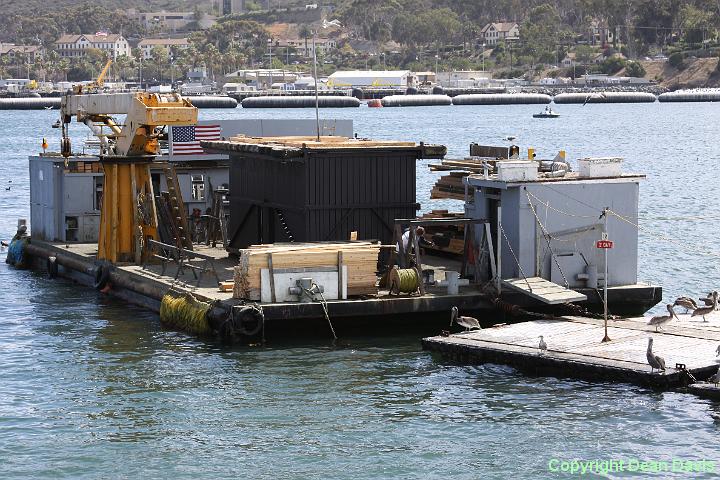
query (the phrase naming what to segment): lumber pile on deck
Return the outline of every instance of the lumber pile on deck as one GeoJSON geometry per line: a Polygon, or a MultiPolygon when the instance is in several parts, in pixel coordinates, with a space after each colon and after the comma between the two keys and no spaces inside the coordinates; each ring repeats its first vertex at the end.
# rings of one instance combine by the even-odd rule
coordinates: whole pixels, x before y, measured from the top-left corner
{"type": "Polygon", "coordinates": [[[262,145],[275,145],[299,148],[356,148],[379,147],[416,147],[416,142],[377,140],[358,139],[339,136],[321,136],[319,143],[316,136],[294,136],[272,137],[255,137],[241,135],[230,137],[231,142],[262,145]]]}
{"type": "Polygon", "coordinates": [[[240,262],[235,268],[233,298],[259,301],[261,297],[261,269],[270,269],[271,262],[273,271],[292,269],[306,269],[310,271],[315,267],[338,267],[341,261],[347,268],[347,286],[348,296],[374,295],[378,293],[376,272],[379,252],[381,248],[380,244],[367,241],[356,241],[352,242],[322,243],[276,244],[254,245],[240,251],[240,262]]]}
{"type": "Polygon", "coordinates": [[[463,184],[463,178],[471,174],[476,174],[483,173],[484,169],[483,163],[487,163],[491,167],[490,172],[492,173],[496,160],[492,159],[476,158],[468,158],[464,159],[443,159],[440,164],[429,164],[431,171],[445,171],[449,173],[440,177],[431,190],[431,199],[446,199],[465,200],[464,196],[465,188],[463,184]]]}
{"type": "MultiPolygon", "coordinates": [[[[428,242],[432,242],[433,246],[424,246],[425,250],[428,250],[453,254],[462,256],[464,252],[464,233],[465,225],[426,225],[424,237],[428,242]]],[[[450,212],[447,210],[432,210],[431,212],[423,214],[419,219],[453,219],[464,218],[464,213],[450,212]]]]}

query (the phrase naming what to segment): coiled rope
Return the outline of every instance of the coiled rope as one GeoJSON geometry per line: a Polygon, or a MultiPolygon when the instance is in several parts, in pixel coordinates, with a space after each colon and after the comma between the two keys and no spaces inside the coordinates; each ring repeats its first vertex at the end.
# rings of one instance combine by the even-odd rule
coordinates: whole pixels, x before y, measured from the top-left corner
{"type": "Polygon", "coordinates": [[[415,268],[403,269],[395,268],[391,273],[391,286],[390,291],[395,294],[404,293],[414,293],[419,289],[420,281],[418,272],[415,268]]]}

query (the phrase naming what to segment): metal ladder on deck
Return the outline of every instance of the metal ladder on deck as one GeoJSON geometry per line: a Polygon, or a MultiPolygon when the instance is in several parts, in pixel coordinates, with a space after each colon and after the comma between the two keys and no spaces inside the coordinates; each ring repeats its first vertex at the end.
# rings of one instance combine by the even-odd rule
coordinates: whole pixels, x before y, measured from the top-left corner
{"type": "Polygon", "coordinates": [[[171,212],[173,222],[177,229],[177,236],[176,240],[179,247],[191,250],[193,249],[186,209],[183,200],[174,165],[168,162],[163,165],[163,169],[166,179],[168,195],[168,201],[171,212]]]}

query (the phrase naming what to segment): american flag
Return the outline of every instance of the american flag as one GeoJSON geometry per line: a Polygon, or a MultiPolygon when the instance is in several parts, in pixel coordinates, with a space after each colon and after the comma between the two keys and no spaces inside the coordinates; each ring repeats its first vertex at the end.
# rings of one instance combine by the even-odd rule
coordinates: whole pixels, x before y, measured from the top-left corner
{"type": "Polygon", "coordinates": [[[194,126],[172,126],[172,134],[171,155],[201,155],[205,153],[200,145],[200,141],[212,141],[221,139],[221,129],[220,125],[198,125],[194,126]]]}

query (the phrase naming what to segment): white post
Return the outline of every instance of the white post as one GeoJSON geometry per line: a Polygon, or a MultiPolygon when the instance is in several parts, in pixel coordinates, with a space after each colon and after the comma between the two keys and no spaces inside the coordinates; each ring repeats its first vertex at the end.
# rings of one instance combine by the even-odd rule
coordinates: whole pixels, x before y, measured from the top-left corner
{"type": "MultiPolygon", "coordinates": [[[[607,328],[608,322],[608,285],[609,281],[608,266],[608,248],[604,248],[604,255],[605,262],[604,273],[604,289],[603,296],[604,318],[604,328],[605,334],[602,342],[606,342],[610,341],[607,328]]],[[[608,206],[604,210],[604,225],[603,240],[608,240],[608,206]]]]}

